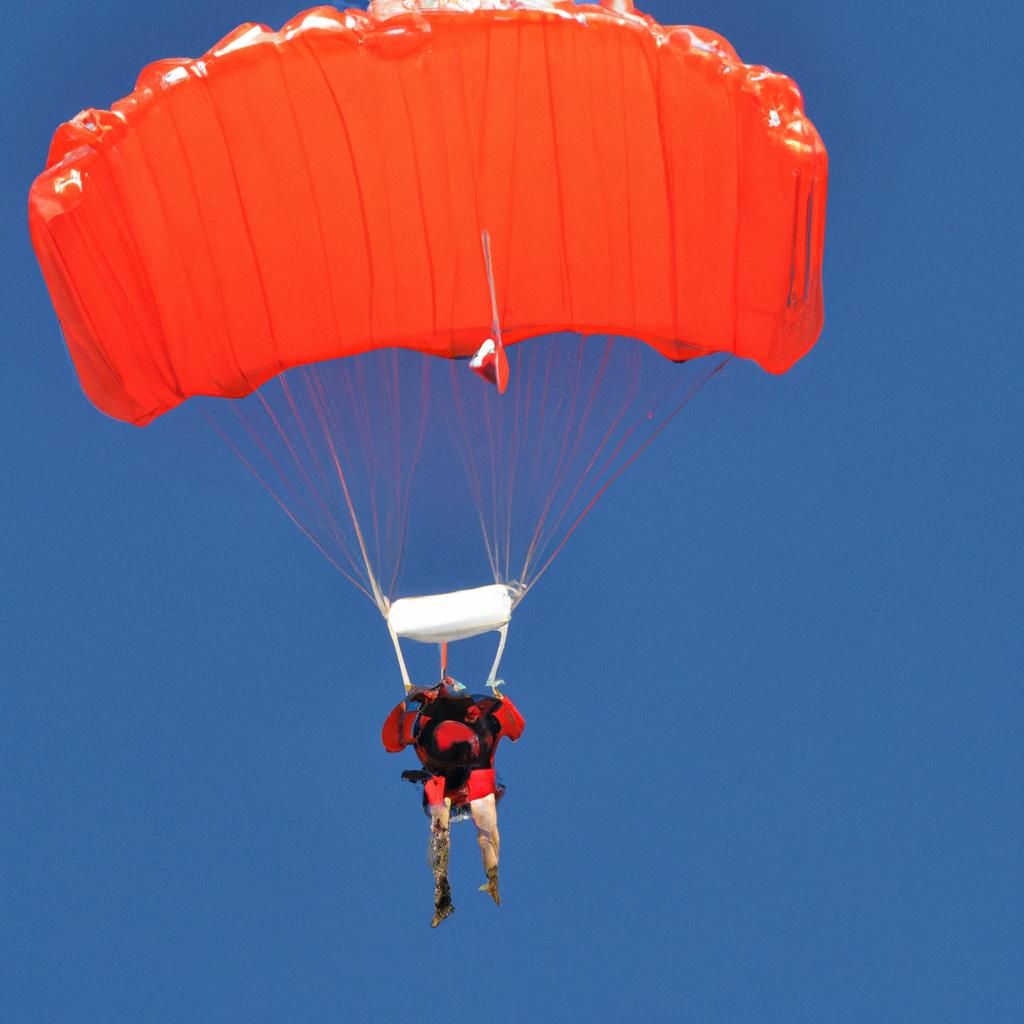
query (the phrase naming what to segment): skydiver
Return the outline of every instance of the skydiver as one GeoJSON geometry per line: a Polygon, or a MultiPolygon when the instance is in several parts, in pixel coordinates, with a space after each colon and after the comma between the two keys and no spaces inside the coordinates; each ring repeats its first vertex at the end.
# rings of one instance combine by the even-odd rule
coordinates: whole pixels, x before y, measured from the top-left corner
{"type": "Polygon", "coordinates": [[[525,723],[521,713],[506,696],[470,694],[447,674],[436,686],[428,689],[414,689],[390,713],[382,728],[382,743],[388,752],[398,752],[412,744],[425,770],[402,772],[403,779],[423,784],[423,806],[430,819],[428,858],[435,881],[433,928],[454,911],[447,873],[450,845],[450,821],[453,808],[456,814],[473,816],[487,880],[479,889],[490,894],[496,905],[500,905],[498,870],[500,840],[497,818],[497,804],[505,788],[495,780],[494,759],[498,743],[504,735],[515,741],[521,736],[525,723]]]}

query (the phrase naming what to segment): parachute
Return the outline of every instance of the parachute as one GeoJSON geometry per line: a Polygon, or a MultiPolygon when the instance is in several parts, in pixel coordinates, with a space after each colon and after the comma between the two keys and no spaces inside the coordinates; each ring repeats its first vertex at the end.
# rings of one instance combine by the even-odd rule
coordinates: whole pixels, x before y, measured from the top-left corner
{"type": "Polygon", "coordinates": [[[762,67],[743,64],[729,44],[704,28],[663,27],[622,0],[579,6],[559,0],[374,0],[368,11],[313,7],[277,31],[243,24],[197,60],[163,60],[144,69],[132,93],[106,110],[87,109],[56,130],[46,169],[30,188],[29,217],[32,240],[83,389],[100,411],[141,427],[191,397],[217,400],[216,425],[319,548],[375,602],[389,627],[408,688],[399,637],[442,643],[488,629],[506,633],[511,612],[598,498],[727,358],[738,355],[780,374],[810,349],[821,331],[827,157],[793,82],[762,67]],[[439,595],[399,596],[404,553],[418,525],[416,475],[443,477],[451,465],[463,473],[463,498],[448,479],[438,485],[449,510],[475,518],[493,583],[466,580],[439,595]]]}

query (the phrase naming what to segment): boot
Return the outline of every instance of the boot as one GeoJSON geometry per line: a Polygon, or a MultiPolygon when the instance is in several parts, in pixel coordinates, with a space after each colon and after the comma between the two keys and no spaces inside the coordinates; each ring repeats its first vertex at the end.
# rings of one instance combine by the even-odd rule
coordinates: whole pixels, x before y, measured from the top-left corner
{"type": "Polygon", "coordinates": [[[435,881],[434,914],[431,927],[436,928],[440,922],[453,913],[455,909],[451,897],[451,891],[447,875],[450,845],[450,829],[435,824],[432,829],[428,851],[430,865],[435,881]]]}
{"type": "Polygon", "coordinates": [[[500,898],[498,876],[498,869],[496,865],[486,869],[488,882],[478,888],[480,892],[488,892],[491,896],[495,904],[500,906],[501,901],[500,898]]]}
{"type": "Polygon", "coordinates": [[[435,899],[434,914],[431,927],[436,928],[440,922],[453,913],[455,909],[452,902],[450,886],[447,878],[442,878],[435,887],[435,899]]]}

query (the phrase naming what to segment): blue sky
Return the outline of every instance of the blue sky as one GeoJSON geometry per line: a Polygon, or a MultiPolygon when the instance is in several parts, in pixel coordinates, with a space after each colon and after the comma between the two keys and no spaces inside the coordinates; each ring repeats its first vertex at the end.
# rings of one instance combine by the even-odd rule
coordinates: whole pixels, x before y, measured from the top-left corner
{"type": "Polygon", "coordinates": [[[197,55],[241,20],[281,25],[296,9],[271,0],[37,4],[19,0],[4,15],[5,156],[2,174],[3,373],[2,613],[0,1018],[17,1022],[390,1021],[443,1013],[499,1021],[899,1022],[1019,1021],[1022,1011],[1021,768],[1019,292],[1019,98],[1010,78],[1020,26],[986,5],[842,3],[649,3],[654,17],[720,29],[744,58],[793,75],[831,154],[825,329],[818,347],[782,379],[733,362],[606,497],[517,615],[503,671],[529,723],[522,742],[503,749],[503,906],[475,893],[480,874],[472,832],[456,828],[452,875],[458,914],[432,933],[424,818],[377,735],[397,691],[391,647],[372,609],[287,522],[199,417],[184,409],[141,431],[101,417],[80,394],[28,241],[24,197],[61,119],[126,94],[142,64],[165,55],[197,55]]]}

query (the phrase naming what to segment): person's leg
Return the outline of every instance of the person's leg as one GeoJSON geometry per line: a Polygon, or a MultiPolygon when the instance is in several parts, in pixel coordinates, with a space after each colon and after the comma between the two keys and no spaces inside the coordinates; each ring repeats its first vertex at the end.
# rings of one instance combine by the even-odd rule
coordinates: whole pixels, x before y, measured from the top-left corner
{"type": "Polygon", "coordinates": [[[443,799],[439,803],[430,805],[431,819],[431,830],[428,851],[428,859],[435,881],[433,928],[455,910],[451,897],[451,891],[447,875],[450,849],[450,799],[443,799]]]}
{"type": "Polygon", "coordinates": [[[500,836],[498,828],[496,800],[494,792],[484,797],[471,801],[470,806],[471,812],[476,829],[483,862],[488,881],[481,889],[490,893],[495,903],[500,905],[500,899],[498,881],[498,868],[500,845],[500,836]]]}

